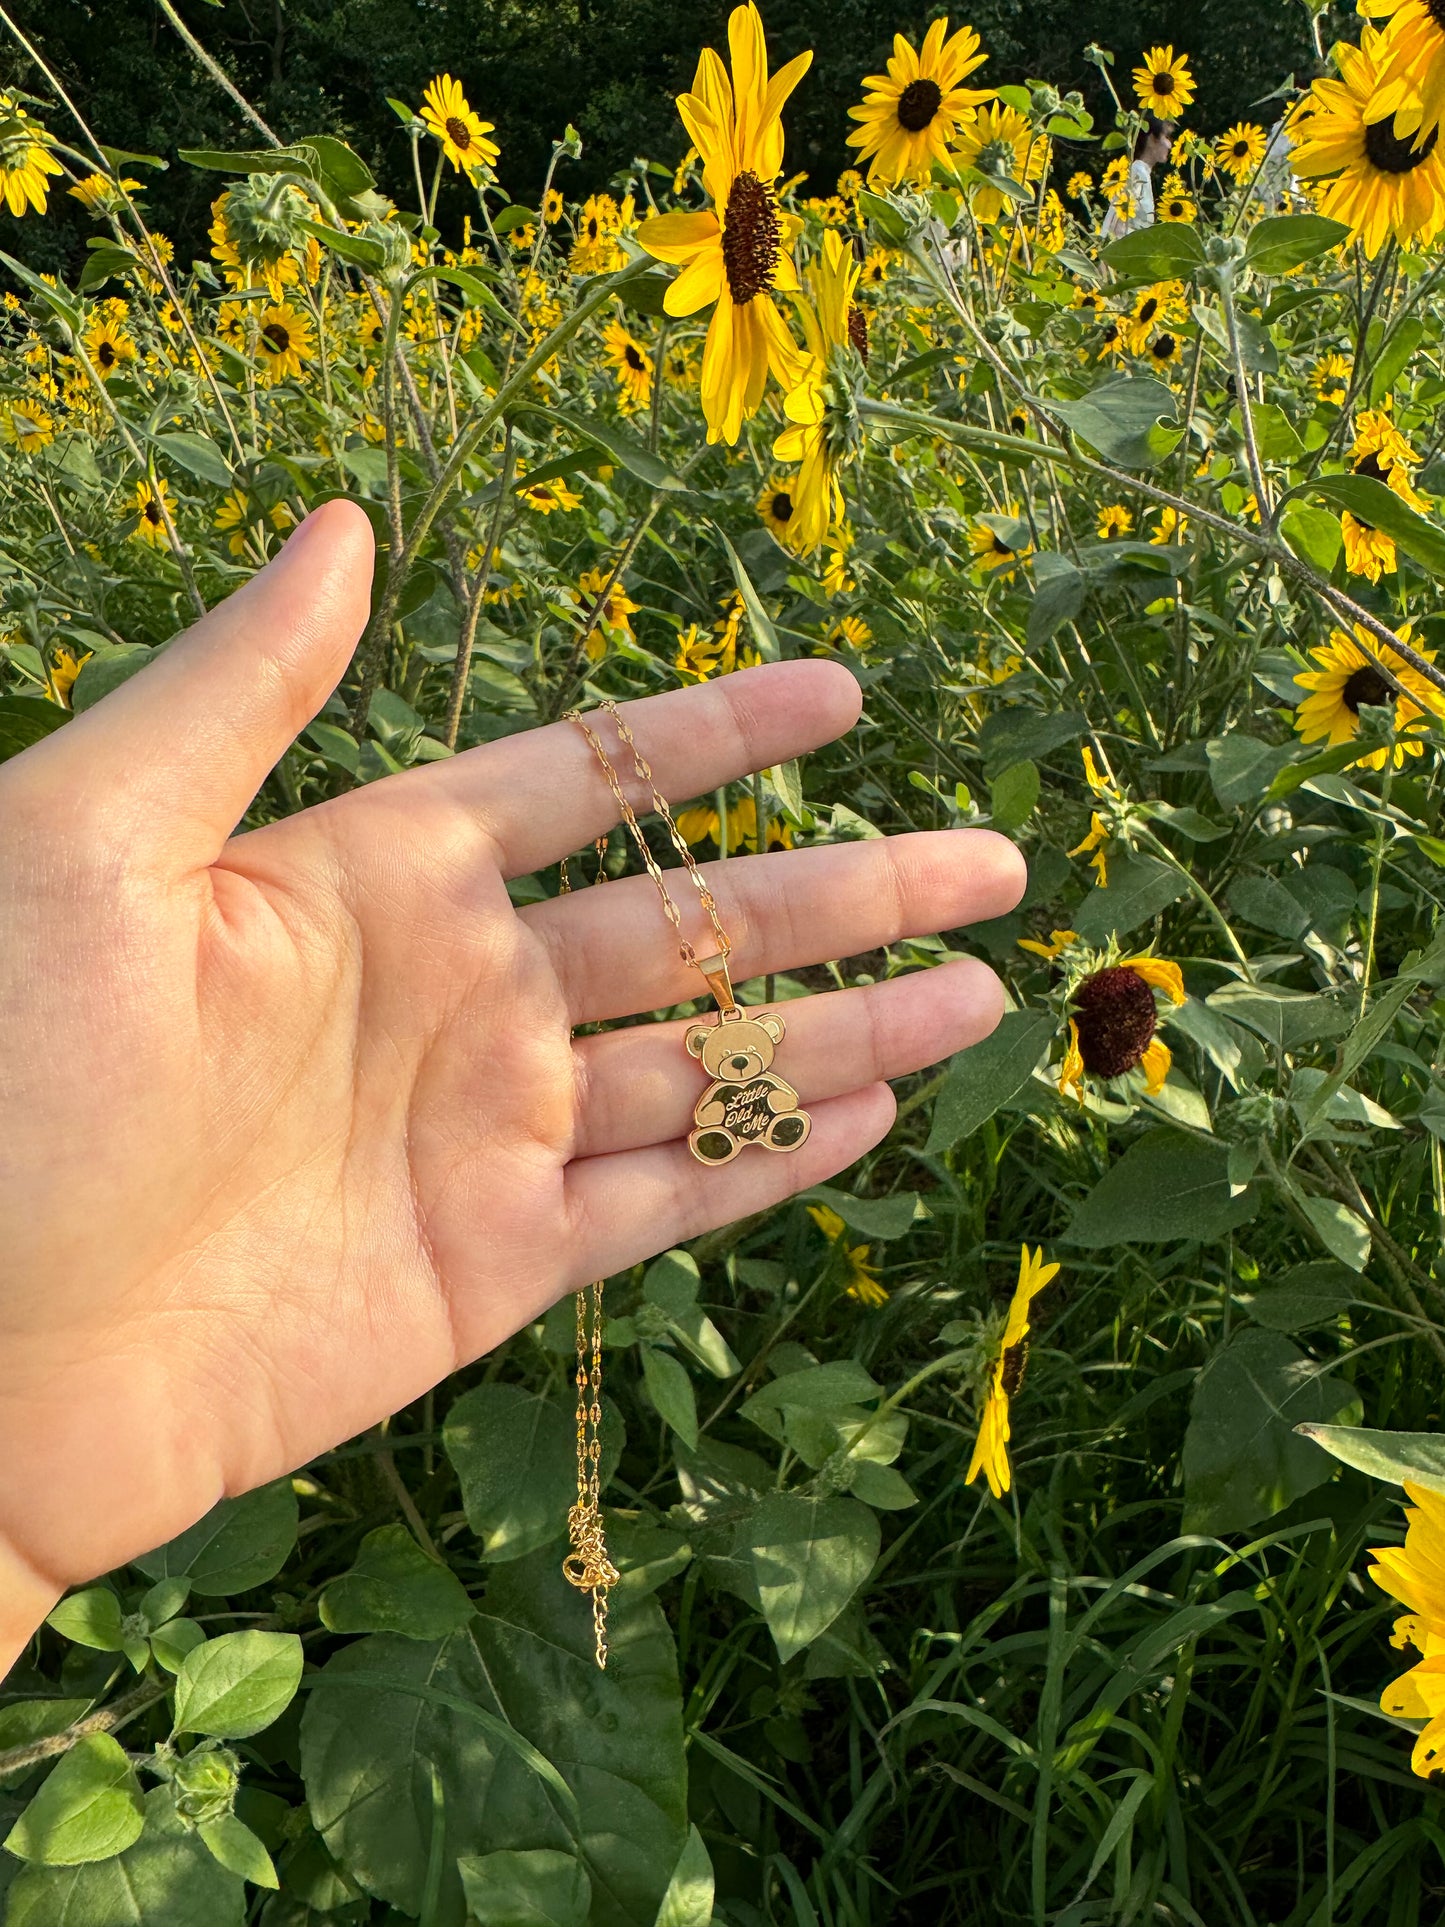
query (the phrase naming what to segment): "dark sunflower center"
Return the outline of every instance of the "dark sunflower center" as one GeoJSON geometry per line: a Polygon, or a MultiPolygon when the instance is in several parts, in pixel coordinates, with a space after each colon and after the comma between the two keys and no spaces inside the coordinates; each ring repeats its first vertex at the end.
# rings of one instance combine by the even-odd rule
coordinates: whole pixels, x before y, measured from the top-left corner
{"type": "Polygon", "coordinates": [[[1023,1381],[1029,1350],[1029,1343],[1026,1337],[1004,1351],[1001,1362],[1000,1386],[1005,1395],[1011,1398],[1017,1394],[1023,1381]]]}
{"type": "Polygon", "coordinates": [[[901,127],[910,132],[919,132],[928,127],[935,117],[942,102],[942,91],[933,79],[919,78],[909,83],[900,95],[897,105],[897,117],[901,127]]]}
{"type": "Polygon", "coordinates": [[[771,195],[751,169],[738,173],[728,196],[723,223],[722,248],[729,291],[735,304],[743,307],[771,286],[779,255],[780,221],[771,195]]]}
{"type": "Polygon", "coordinates": [[[1390,686],[1383,675],[1377,668],[1367,665],[1354,671],[1343,686],[1341,697],[1346,706],[1357,716],[1362,706],[1388,706],[1392,693],[1390,686]]]}
{"type": "Polygon", "coordinates": [[[1155,1033],[1158,1018],[1152,989],[1134,969],[1122,965],[1099,971],[1081,981],[1074,998],[1079,1050],[1086,1070],[1105,1079],[1118,1077],[1138,1066],[1155,1033]]]}
{"type": "Polygon", "coordinates": [[[463,151],[470,147],[472,138],[470,130],[466,124],[455,116],[450,116],[445,123],[446,131],[454,146],[463,151]]]}
{"type": "Polygon", "coordinates": [[[162,521],[158,505],[154,500],[148,500],[141,511],[143,519],[153,527],[160,526],[162,521]]]}
{"type": "Polygon", "coordinates": [[[115,349],[109,341],[103,341],[97,345],[96,354],[96,360],[102,368],[108,369],[114,366],[117,358],[115,349]]]}
{"type": "Polygon", "coordinates": [[[587,234],[589,241],[595,244],[599,237],[600,227],[599,220],[595,216],[590,218],[587,223],[587,234]]]}
{"type": "Polygon", "coordinates": [[[1159,304],[1157,298],[1149,297],[1141,305],[1138,311],[1138,319],[1146,324],[1152,320],[1158,311],[1159,304]]]}
{"type": "Polygon", "coordinates": [[[861,309],[854,305],[850,305],[847,318],[847,329],[850,342],[864,363],[868,363],[869,353],[869,337],[867,320],[861,309]]]}
{"type": "Polygon", "coordinates": [[[1372,451],[1365,455],[1355,464],[1353,472],[1379,481],[1388,485],[1391,470],[1381,463],[1378,451],[1372,451]]]}
{"type": "Polygon", "coordinates": [[[284,354],[291,348],[291,338],[288,328],[281,321],[271,321],[262,331],[262,338],[272,352],[278,355],[284,354]]]}
{"type": "Polygon", "coordinates": [[[1251,150],[1248,142],[1243,140],[1237,140],[1233,145],[1231,152],[1234,158],[1242,160],[1248,156],[1251,150]]]}
{"type": "MultiPolygon", "coordinates": [[[[1376,170],[1390,175],[1403,175],[1419,167],[1429,158],[1437,143],[1439,131],[1435,126],[1418,146],[1411,137],[1400,137],[1395,134],[1393,117],[1382,120],[1366,123],[1364,131],[1364,146],[1367,159],[1376,170]]],[[[1445,0],[1431,0],[1432,9],[1439,7],[1441,16],[1445,16],[1445,0]]]]}
{"type": "Polygon", "coordinates": [[[642,354],[635,344],[629,342],[624,350],[624,359],[628,367],[635,372],[640,373],[645,372],[646,364],[642,354]]]}
{"type": "Polygon", "coordinates": [[[1445,0],[1426,0],[1426,9],[1436,25],[1441,31],[1445,33],[1445,0]]]}
{"type": "Polygon", "coordinates": [[[1168,71],[1154,74],[1152,82],[1152,91],[1156,96],[1164,98],[1172,97],[1175,91],[1175,76],[1168,71]]]}
{"type": "Polygon", "coordinates": [[[1012,557],[1015,552],[1002,539],[996,532],[991,532],[991,551],[994,555],[1004,558],[1012,557]]]}
{"type": "Polygon", "coordinates": [[[1162,361],[1167,361],[1171,359],[1175,351],[1176,344],[1175,339],[1171,334],[1166,333],[1160,335],[1154,343],[1153,350],[1154,357],[1162,361]]]}
{"type": "Polygon", "coordinates": [[[786,523],[791,519],[793,512],[793,504],[790,494],[786,491],[776,491],[771,498],[771,512],[775,520],[786,523]]]}

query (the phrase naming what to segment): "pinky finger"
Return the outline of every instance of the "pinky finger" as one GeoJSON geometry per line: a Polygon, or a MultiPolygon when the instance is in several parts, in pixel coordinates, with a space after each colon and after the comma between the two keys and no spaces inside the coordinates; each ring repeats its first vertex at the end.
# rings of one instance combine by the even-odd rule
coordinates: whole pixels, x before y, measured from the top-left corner
{"type": "Polygon", "coordinates": [[[594,1278],[611,1276],[668,1248],[765,1209],[845,1169],[885,1137],[896,1114],[896,1101],[888,1084],[878,1083],[810,1107],[813,1129],[796,1152],[776,1153],[752,1146],[725,1166],[710,1168],[697,1161],[684,1141],[572,1161],[567,1173],[568,1205],[577,1234],[577,1274],[566,1282],[574,1289],[594,1278]]]}

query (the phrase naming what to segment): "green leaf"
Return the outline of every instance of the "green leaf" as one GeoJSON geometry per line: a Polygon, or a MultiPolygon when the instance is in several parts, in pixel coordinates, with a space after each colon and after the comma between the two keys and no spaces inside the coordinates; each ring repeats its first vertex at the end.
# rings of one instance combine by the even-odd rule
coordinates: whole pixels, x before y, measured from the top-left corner
{"type": "Polygon", "coordinates": [[[62,281],[57,278],[53,285],[8,253],[0,249],[0,262],[53,313],[61,318],[71,330],[78,333],[81,319],[81,306],[62,281]]]}
{"type": "Polygon", "coordinates": [[[367,271],[374,272],[386,267],[387,250],[380,242],[325,223],[302,219],[296,225],[342,259],[367,271]]]}
{"type": "Polygon", "coordinates": [[[907,228],[901,212],[880,196],[864,190],[855,199],[860,216],[870,224],[882,244],[891,248],[901,247],[907,237],[907,228]]]}
{"type": "Polygon", "coordinates": [[[138,1612],[149,1630],[153,1630],[174,1619],[185,1607],[190,1593],[190,1581],[183,1577],[163,1579],[148,1589],[139,1603],[138,1612]]]}
{"type": "Polygon", "coordinates": [[[1091,945],[1101,945],[1112,935],[1123,935],[1152,920],[1185,893],[1188,883],[1178,869],[1151,856],[1130,854],[1110,858],[1107,887],[1094,885],[1071,919],[1078,936],[1091,945]]]}
{"type": "Polygon", "coordinates": [[[64,1598],[47,1617],[46,1622],[65,1637],[80,1645],[106,1652],[119,1652],[123,1645],[121,1604],[116,1594],[107,1587],[94,1587],[64,1598]]]}
{"type": "Polygon", "coordinates": [[[1211,1240],[1250,1215],[1252,1207],[1248,1197],[1232,1198],[1228,1172],[1228,1153],[1224,1146],[1163,1127],[1149,1130],[1118,1159],[1076,1209],[1062,1242],[1093,1248],[1179,1239],[1211,1240]]]}
{"type": "Polygon", "coordinates": [[[589,1602],[562,1581],[553,1549],[494,1569],[478,1618],[437,1646],[376,1635],[346,1647],[316,1676],[302,1722],[301,1762],[311,1816],[336,1860],[368,1892],[411,1914],[419,1911],[433,1824],[429,1768],[436,1766],[444,1793],[444,1876],[435,1927],[460,1927],[464,1902],[455,1860],[484,1842],[489,1851],[550,1849],[579,1858],[592,1875],[592,1927],[630,1927],[653,1919],[686,1835],[686,1771],[676,1657],[657,1601],[619,1588],[612,1596],[607,1669],[597,1670],[589,1602]]]}
{"type": "Polygon", "coordinates": [[[186,1575],[195,1594],[208,1597],[229,1595],[266,1583],[280,1571],[295,1544],[298,1521],[297,1500],[289,1479],[281,1479],[236,1499],[223,1501],[180,1537],[132,1562],[151,1580],[186,1575]]]}
{"type": "Polygon", "coordinates": [[[1270,745],[1236,730],[1228,736],[1209,740],[1206,747],[1211,782],[1220,803],[1227,807],[1258,800],[1266,794],[1275,777],[1295,756],[1295,744],[1270,745]]]}
{"type": "Polygon", "coordinates": [[[992,827],[1002,834],[1011,835],[1023,826],[1037,805],[1042,787],[1038,766],[1029,760],[1012,765],[990,785],[990,796],[992,827]]]}
{"type": "Polygon", "coordinates": [[[169,162],[159,156],[101,144],[99,150],[112,170],[119,172],[129,166],[148,166],[163,171],[168,171],[169,162]]]}
{"type": "Polygon", "coordinates": [[[1445,529],[1419,513],[1385,484],[1366,474],[1318,476],[1309,485],[1311,491],[1391,536],[1399,547],[1436,578],[1445,576],[1445,529]]]}
{"type": "Polygon", "coordinates": [[[878,1556],[881,1538],[878,1520],[866,1506],[847,1498],[816,1498],[794,1493],[767,1493],[746,1525],[740,1541],[751,1562],[763,1614],[784,1664],[825,1631],[866,1580],[878,1556]]]}
{"type": "Polygon", "coordinates": [[[852,1495],[872,1507],[884,1510],[902,1510],[918,1503],[917,1495],[896,1468],[867,1459],[859,1459],[852,1468],[850,1490],[852,1495]]]}
{"type": "Polygon", "coordinates": [[[1301,1200],[1304,1209],[1326,1249],[1353,1272],[1362,1274],[1369,1259],[1372,1240],[1368,1227],[1354,1211],[1339,1201],[1319,1196],[1304,1196],[1301,1200]]]}
{"type": "Polygon", "coordinates": [[[1419,1484],[1434,1492],[1445,1493],[1445,1434],[1394,1432],[1311,1422],[1300,1424],[1296,1429],[1305,1437],[1342,1462],[1370,1476],[1397,1484],[1419,1484]]]}
{"type": "Polygon", "coordinates": [[[1184,429],[1178,425],[1176,398],[1168,387],[1148,377],[1120,376],[1104,382],[1076,400],[1049,399],[1047,406],[1108,463],[1128,468],[1149,468],[1166,459],[1178,444],[1184,429]]]}
{"type": "Polygon", "coordinates": [[[691,1450],[696,1448],[698,1437],[698,1423],[694,1388],[686,1370],[673,1354],[649,1344],[643,1344],[641,1348],[644,1382],[648,1393],[663,1420],[691,1450]]]}
{"type": "Polygon", "coordinates": [[[232,488],[234,481],[232,470],[214,441],[189,432],[174,431],[155,436],[155,445],[172,461],[202,481],[223,489],[232,488]]]}
{"type": "Polygon", "coordinates": [[[424,1551],[405,1527],[391,1523],[366,1534],[350,1571],[331,1581],[320,1596],[319,1613],[323,1624],[336,1633],[392,1632],[409,1638],[435,1641],[462,1627],[472,1615],[473,1606],[457,1574],[424,1551]]]}
{"type": "Polygon", "coordinates": [[[674,276],[664,273],[646,273],[619,290],[616,299],[621,307],[637,314],[656,318],[665,315],[665,296],[674,276]]]}
{"type": "Polygon", "coordinates": [[[673,1318],[683,1317],[696,1306],[701,1280],[696,1260],[686,1250],[676,1249],[664,1253],[649,1266],[643,1278],[642,1293],[644,1300],[657,1306],[673,1318]]]}
{"type": "Polygon", "coordinates": [[[516,1560],[551,1542],[565,1532],[567,1510],[576,1494],[574,1423],[557,1401],[527,1393],[515,1385],[485,1384],[463,1395],[450,1407],[443,1430],[444,1447],[458,1475],[468,1524],[481,1542],[481,1557],[490,1561],[516,1560]]]}
{"type": "Polygon", "coordinates": [[[1327,1457],[1293,1431],[1300,1420],[1330,1421],[1359,1408],[1353,1388],[1322,1373],[1317,1363],[1278,1333],[1246,1328],[1215,1356],[1196,1382],[1183,1449],[1185,1489],[1184,1531],[1212,1534],[1243,1531],[1286,1507],[1331,1476],[1327,1457]]]}
{"type": "Polygon", "coordinates": [[[1057,1026],[1048,1012],[1020,1010],[1007,1013],[990,1036],[953,1057],[935,1105],[931,1130],[925,1148],[928,1153],[942,1153],[977,1130],[1029,1083],[1033,1072],[1057,1026]]]}
{"type": "Polygon", "coordinates": [[[457,1863],[470,1918],[481,1927],[587,1927],[591,1900],[591,1885],[586,1872],[573,1854],[553,1849],[498,1851],[459,1859],[457,1863]]]}
{"type": "Polygon", "coordinates": [[[51,1771],[4,1841],[7,1850],[21,1859],[50,1866],[72,1866],[112,1858],[133,1845],[142,1832],[144,1813],[141,1791],[124,1749],[111,1734],[93,1734],[79,1740],[51,1771]]]}
{"type": "Polygon", "coordinates": [[[978,749],[985,759],[985,773],[990,780],[995,779],[1013,764],[1026,760],[1040,761],[1056,749],[1084,734],[1088,726],[1086,717],[1078,712],[1043,712],[1020,707],[999,710],[984,723],[978,734],[978,749]]]}
{"type": "Polygon", "coordinates": [[[1273,276],[1285,274],[1345,242],[1350,232],[1347,226],[1316,214],[1271,216],[1260,221],[1250,233],[1244,256],[1245,265],[1256,273],[1273,276]]]}
{"type": "Polygon", "coordinates": [[[205,1631],[194,1619],[177,1617],[158,1628],[149,1638],[151,1651],[158,1663],[168,1672],[176,1675],[188,1654],[206,1640],[205,1631]]]}
{"type": "Polygon", "coordinates": [[[1253,1296],[1248,1309],[1252,1320],[1265,1328],[1282,1332],[1297,1332],[1331,1322],[1358,1300],[1358,1286],[1352,1271],[1335,1262],[1324,1261],[1293,1267],[1253,1296]]]}
{"type": "Polygon", "coordinates": [[[539,218],[537,211],[519,203],[513,203],[500,211],[494,218],[493,224],[495,232],[499,235],[505,235],[531,223],[535,224],[539,218]]]}
{"type": "Polygon", "coordinates": [[[652,1927],[710,1927],[713,1916],[715,1880],[709,1853],[696,1825],[692,1824],[652,1927]]]}
{"type": "Polygon", "coordinates": [[[1193,226],[1183,223],[1159,223],[1119,237],[1104,248],[1101,258],[1119,277],[1151,280],[1187,279],[1205,264],[1205,249],[1193,226]]]}
{"type": "Polygon", "coordinates": [[[178,158],[184,163],[202,170],[251,175],[309,172],[307,159],[298,145],[255,150],[178,150],[178,158]]]}
{"type": "Polygon", "coordinates": [[[1371,407],[1378,407],[1391,392],[1397,380],[1412,359],[1425,337],[1425,324],[1418,315],[1407,315],[1393,327],[1374,357],[1370,375],[1369,398],[1371,407]]]}
{"type": "Polygon", "coordinates": [[[770,1381],[751,1396],[739,1409],[743,1416],[753,1417],[762,1412],[794,1408],[830,1412],[846,1405],[856,1405],[874,1400],[881,1395],[882,1388],[856,1360],[839,1360],[791,1371],[770,1381]]]}
{"type": "MultiPolygon", "coordinates": [[[[92,1710],[94,1703],[90,1698],[46,1698],[34,1700],[10,1700],[0,1706],[0,1751],[26,1746],[36,1740],[49,1738],[64,1732],[92,1710]]],[[[16,1782],[34,1770],[23,1766],[10,1774],[0,1774],[0,1789],[16,1782]]],[[[0,1894],[4,1885],[3,1863],[0,1863],[0,1894]]]]}
{"type": "Polygon", "coordinates": [[[798,1194],[799,1202],[814,1201],[828,1206],[853,1230],[871,1240],[889,1240],[904,1235],[915,1221],[919,1196],[911,1191],[876,1199],[863,1199],[830,1185],[816,1185],[798,1194]]]}
{"type": "Polygon", "coordinates": [[[224,1738],[248,1738],[276,1721],[294,1697],[302,1675],[303,1653],[300,1638],[293,1634],[251,1630],[221,1635],[187,1653],[176,1680],[174,1731],[224,1738]]]}
{"type": "Polygon", "coordinates": [[[1279,532],[1291,550],[1325,576],[1331,575],[1343,545],[1343,534],[1338,517],[1295,498],[1288,503],[1280,517],[1279,532]]]}
{"type": "Polygon", "coordinates": [[[69,721],[69,714],[63,707],[46,699],[11,695],[0,697],[0,761],[6,760],[42,740],[69,721]]]}
{"type": "Polygon", "coordinates": [[[1252,984],[1237,982],[1226,984],[1206,998],[1208,1008],[1248,1027],[1280,1053],[1291,1052],[1305,1045],[1328,1040],[1350,1030],[1350,1015],[1343,1005],[1326,995],[1298,991],[1268,983],[1252,984]]]}
{"type": "Polygon", "coordinates": [[[159,650],[145,645],[123,644],[95,652],[82,666],[70,693],[73,711],[80,713],[92,707],[155,658],[159,650]]]}
{"type": "Polygon", "coordinates": [[[346,730],[337,725],[317,720],[306,727],[303,733],[304,739],[312,744],[327,762],[347,771],[354,776],[359,773],[359,746],[355,738],[346,730]]]}
{"type": "Polygon", "coordinates": [[[137,256],[127,247],[112,244],[95,247],[87,254],[77,282],[77,291],[83,295],[91,293],[113,277],[121,277],[137,268],[137,256]]]}
{"type": "Polygon", "coordinates": [[[197,1831],[213,1858],[224,1868],[252,1884],[271,1889],[279,1889],[279,1879],[267,1849],[254,1832],[232,1813],[199,1823],[197,1831]]]}
{"type": "Polygon", "coordinates": [[[1035,591],[1027,616],[1026,635],[1030,647],[1037,647],[1049,640],[1063,624],[1075,618],[1083,608],[1086,592],[1086,579],[1076,565],[1055,551],[1041,551],[1034,558],[1033,574],[1035,591]]]}
{"type": "Polygon", "coordinates": [[[155,1786],[144,1799],[144,1829],[133,1845],[117,1857],[72,1868],[25,1866],[10,1887],[5,1927],[103,1927],[241,1927],[245,1917],[244,1883],[215,1862],[200,1839],[185,1827],[176,1814],[170,1786],[155,1786]]]}
{"type": "Polygon", "coordinates": [[[727,556],[737,588],[747,613],[754,642],[762,659],[766,661],[780,660],[782,653],[773,625],[746,567],[727,535],[719,528],[718,534],[727,556]]]}

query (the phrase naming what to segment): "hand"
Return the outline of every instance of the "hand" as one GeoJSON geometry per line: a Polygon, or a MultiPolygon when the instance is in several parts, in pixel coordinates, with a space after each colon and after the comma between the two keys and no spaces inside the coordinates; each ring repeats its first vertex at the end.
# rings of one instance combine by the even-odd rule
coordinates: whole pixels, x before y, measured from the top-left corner
{"type": "MultiPolygon", "coordinates": [[[[810,1139],[791,1157],[747,1153],[717,1172],[700,1167],[684,1144],[701,1084],[677,1023],[571,1039],[572,1027],[663,1007],[697,994],[645,874],[517,911],[504,880],[544,868],[615,825],[615,804],[581,732],[561,722],[382,781],[248,834],[230,834],[275,762],[341,678],[366,616],[372,552],[366,517],[339,501],[308,517],[272,564],[102,703],[0,769],[0,1029],[0,1215],[7,1245],[0,1304],[0,1672],[63,1590],[167,1540],[212,1507],[355,1435],[503,1340],[565,1293],[829,1177],[880,1140],[894,1115],[886,1083],[986,1035],[1002,1010],[996,979],[973,961],[787,1004],[786,1073],[814,1117],[810,1139]]],[[[986,832],[951,831],[736,859],[708,867],[741,981],[1004,913],[1019,898],[1024,868],[1013,846],[986,832]]],[[[858,685],[836,664],[795,661],[632,704],[628,714],[665,797],[683,799],[829,742],[857,719],[858,685]]],[[[691,892],[674,891],[686,921],[700,914],[691,892]]]]}

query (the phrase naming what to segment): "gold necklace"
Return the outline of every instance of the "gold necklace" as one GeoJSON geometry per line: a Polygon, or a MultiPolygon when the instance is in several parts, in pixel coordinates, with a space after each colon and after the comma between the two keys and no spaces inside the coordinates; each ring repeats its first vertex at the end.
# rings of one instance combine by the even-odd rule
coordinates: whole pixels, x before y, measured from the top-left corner
{"type": "MultiPolygon", "coordinates": [[[[601,700],[699,896],[717,947],[701,958],[682,931],[682,919],[603,741],[579,710],[569,710],[564,718],[577,724],[595,754],[623,820],[656,887],[664,914],[676,937],[682,963],[701,972],[717,1003],[717,1017],[688,1026],[683,1043],[712,1081],[695,1105],[689,1148],[699,1163],[715,1166],[730,1162],[748,1144],[783,1153],[798,1149],[810,1133],[811,1120],[791,1086],[771,1070],[774,1053],[786,1033],[782,1018],[773,1013],[745,1013],[736,1003],[727,966],[732,947],[713,896],[617,703],[601,700]]],[[[620,1577],[608,1555],[600,1506],[602,1280],[576,1294],[577,1497],[567,1520],[572,1549],[562,1566],[567,1582],[592,1595],[597,1665],[605,1670],[608,1593],[620,1577]]],[[[605,882],[606,837],[597,839],[597,882],[605,882]]],[[[561,865],[561,890],[571,891],[566,861],[561,865]]]]}

